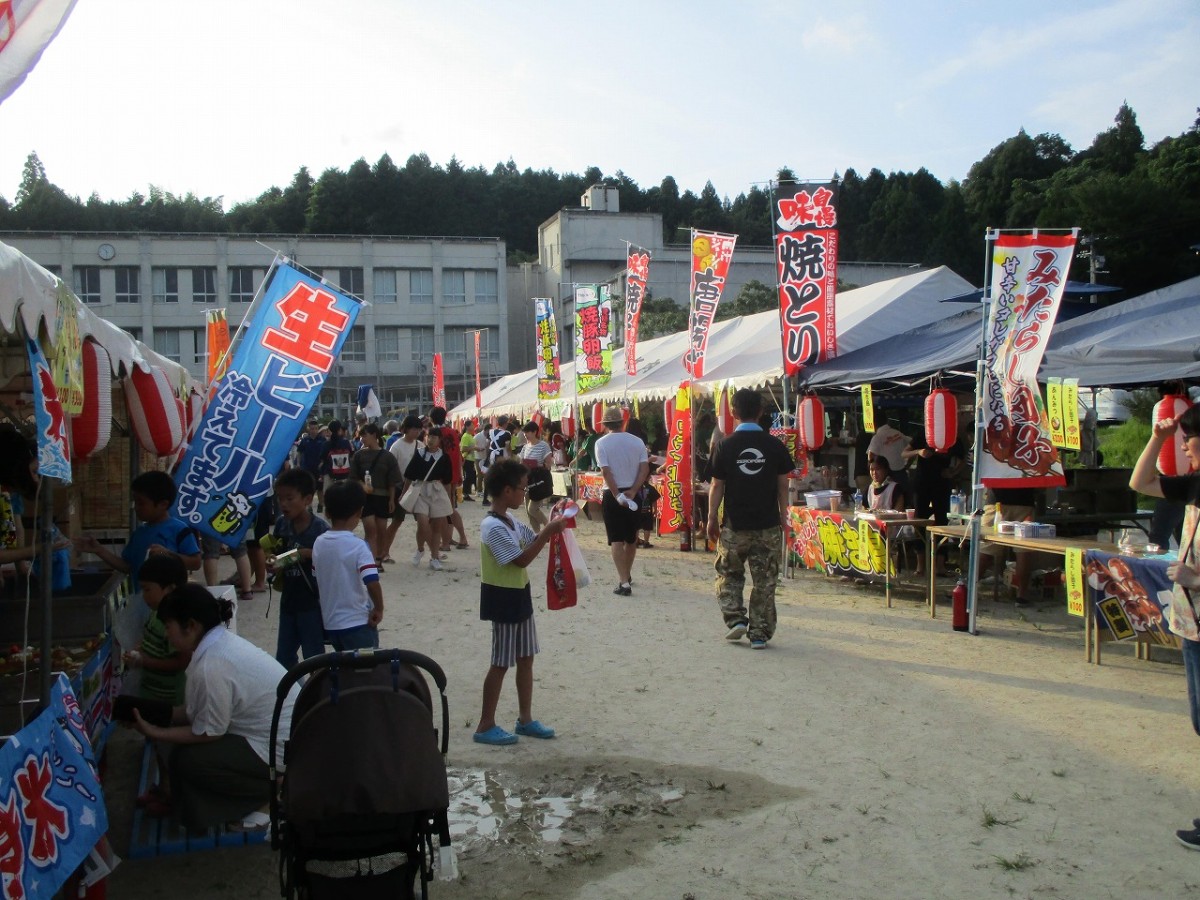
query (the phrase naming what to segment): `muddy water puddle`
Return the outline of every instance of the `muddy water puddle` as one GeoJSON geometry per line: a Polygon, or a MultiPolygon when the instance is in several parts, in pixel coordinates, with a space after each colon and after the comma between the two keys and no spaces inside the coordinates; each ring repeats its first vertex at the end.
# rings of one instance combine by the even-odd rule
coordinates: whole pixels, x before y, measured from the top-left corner
{"type": "Polygon", "coordinates": [[[483,850],[494,844],[514,844],[533,850],[581,839],[605,830],[615,817],[636,818],[656,813],[670,815],[667,806],[684,798],[685,790],[667,781],[651,781],[633,773],[615,776],[593,771],[570,777],[550,775],[534,783],[510,773],[486,769],[448,769],[450,796],[449,821],[454,845],[461,851],[483,850]]]}

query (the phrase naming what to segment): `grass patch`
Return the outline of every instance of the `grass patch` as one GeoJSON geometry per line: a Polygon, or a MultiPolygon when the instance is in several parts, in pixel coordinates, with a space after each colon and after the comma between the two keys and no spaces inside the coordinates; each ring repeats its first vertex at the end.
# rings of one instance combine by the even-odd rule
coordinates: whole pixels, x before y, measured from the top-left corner
{"type": "Polygon", "coordinates": [[[998,856],[992,856],[1001,868],[1007,871],[1023,871],[1038,865],[1038,861],[1031,858],[1026,853],[1020,853],[1014,858],[1009,858],[998,856]]]}

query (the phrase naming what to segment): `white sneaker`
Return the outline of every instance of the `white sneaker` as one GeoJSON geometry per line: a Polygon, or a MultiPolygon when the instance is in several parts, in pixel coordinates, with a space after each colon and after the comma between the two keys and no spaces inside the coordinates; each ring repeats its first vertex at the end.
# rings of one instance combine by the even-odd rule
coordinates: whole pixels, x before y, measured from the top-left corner
{"type": "Polygon", "coordinates": [[[436,571],[440,571],[444,568],[440,560],[436,559],[430,559],[429,568],[436,571]]]}
{"type": "Polygon", "coordinates": [[[412,559],[412,564],[419,567],[423,559],[423,552],[418,551],[413,554],[412,559]]]}

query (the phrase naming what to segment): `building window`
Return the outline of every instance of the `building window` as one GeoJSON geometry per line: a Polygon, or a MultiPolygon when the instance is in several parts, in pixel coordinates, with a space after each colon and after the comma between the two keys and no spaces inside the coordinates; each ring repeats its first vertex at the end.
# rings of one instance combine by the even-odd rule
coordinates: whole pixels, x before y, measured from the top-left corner
{"type": "Polygon", "coordinates": [[[204,373],[206,372],[208,355],[207,350],[207,335],[206,328],[190,328],[194,351],[192,354],[197,371],[204,373]]]}
{"type": "Polygon", "coordinates": [[[217,271],[215,267],[197,267],[192,269],[192,302],[195,303],[214,306],[218,304],[217,285],[217,271]]]}
{"type": "Polygon", "coordinates": [[[396,303],[398,299],[397,280],[397,270],[390,268],[378,268],[373,270],[373,303],[396,303]]]}
{"type": "Polygon", "coordinates": [[[364,271],[362,267],[343,267],[338,269],[338,286],[342,292],[351,294],[360,298],[364,296],[364,271]]]}
{"type": "Polygon", "coordinates": [[[77,297],[84,303],[99,304],[101,300],[100,281],[100,266],[75,266],[73,273],[73,289],[77,297]]]}
{"type": "Polygon", "coordinates": [[[140,303],[140,268],[132,266],[119,266],[114,268],[116,286],[115,297],[116,303],[140,303]]]}
{"type": "MultiPolygon", "coordinates": [[[[465,328],[446,326],[443,332],[443,346],[444,354],[447,359],[462,359],[466,357],[465,348],[467,337],[465,328]]],[[[471,339],[471,352],[473,358],[473,335],[471,339]]]]}
{"type": "Polygon", "coordinates": [[[152,289],[153,303],[178,303],[178,269],[173,267],[157,267],[152,269],[152,289]]]}
{"type": "Polygon", "coordinates": [[[136,341],[140,341],[142,336],[142,330],[140,326],[127,327],[123,329],[136,341]]]}
{"type": "Polygon", "coordinates": [[[414,269],[409,271],[410,291],[410,303],[433,303],[433,273],[431,269],[414,269]]]}
{"type": "Polygon", "coordinates": [[[340,357],[343,362],[366,362],[365,326],[354,326],[342,347],[340,357]]]}
{"type": "Polygon", "coordinates": [[[174,328],[155,328],[153,334],[153,350],[177,363],[181,362],[181,346],[180,336],[182,329],[174,328]]]}
{"type": "Polygon", "coordinates": [[[398,362],[400,358],[400,328],[395,326],[375,326],[375,354],[377,363],[386,362],[398,362]]]}
{"type": "Polygon", "coordinates": [[[459,269],[443,269],[442,274],[443,304],[465,304],[466,300],[465,275],[465,270],[459,269]]]}
{"type": "Polygon", "coordinates": [[[475,303],[498,304],[498,279],[497,272],[492,270],[476,270],[474,275],[475,303]]]}
{"type": "Polygon", "coordinates": [[[255,293],[254,278],[254,268],[235,266],[229,268],[229,276],[230,284],[229,303],[252,303],[255,293]]]}
{"type": "Polygon", "coordinates": [[[60,265],[49,264],[42,267],[55,276],[61,278],[61,272],[62,270],[60,265]]]}
{"type": "Polygon", "coordinates": [[[410,328],[412,348],[412,360],[426,363],[431,359],[434,352],[434,329],[425,327],[410,328]]]}

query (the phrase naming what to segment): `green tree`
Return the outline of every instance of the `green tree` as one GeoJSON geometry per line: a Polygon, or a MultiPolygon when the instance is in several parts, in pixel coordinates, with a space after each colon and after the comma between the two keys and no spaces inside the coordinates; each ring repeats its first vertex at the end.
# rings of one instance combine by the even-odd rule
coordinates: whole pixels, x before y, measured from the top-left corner
{"type": "Polygon", "coordinates": [[[779,308],[779,302],[776,290],[753,278],[744,284],[736,297],[724,299],[719,306],[715,318],[719,321],[779,308]]]}

